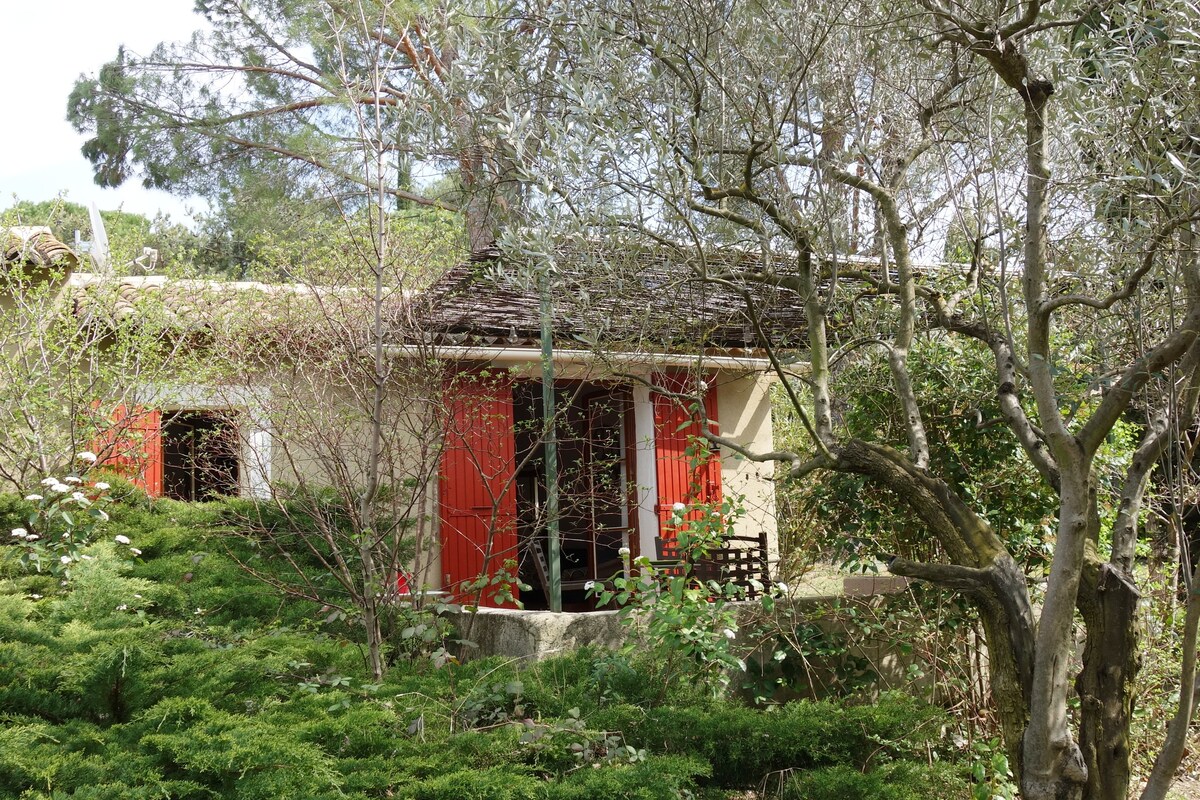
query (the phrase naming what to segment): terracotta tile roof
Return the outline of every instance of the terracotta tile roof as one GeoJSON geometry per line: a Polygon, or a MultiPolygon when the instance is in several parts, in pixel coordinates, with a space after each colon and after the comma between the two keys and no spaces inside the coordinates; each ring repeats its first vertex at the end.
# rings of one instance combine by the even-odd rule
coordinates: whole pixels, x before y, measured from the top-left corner
{"type": "MultiPolygon", "coordinates": [[[[697,280],[687,250],[629,249],[614,254],[563,247],[555,256],[555,275],[552,291],[555,338],[666,350],[697,347],[754,348],[760,345],[743,298],[734,288],[750,291],[766,333],[778,344],[802,344],[806,329],[802,299],[792,290],[763,285],[746,277],[746,271],[762,266],[758,257],[731,250],[707,257],[710,269],[729,276],[732,287],[697,280]],[[597,259],[602,260],[604,268],[596,269],[597,259]]],[[[423,310],[416,312],[424,328],[452,342],[491,345],[533,344],[540,339],[540,301],[530,275],[522,275],[493,250],[473,256],[470,262],[451,270],[426,293],[423,310]]]]}
{"type": "Polygon", "coordinates": [[[78,258],[69,246],[56,238],[48,227],[40,226],[17,226],[0,231],[0,239],[3,243],[3,263],[23,262],[35,266],[44,267],[60,265],[72,270],[78,263],[78,258]]]}
{"type": "Polygon", "coordinates": [[[186,328],[212,324],[234,317],[246,317],[276,308],[279,295],[289,292],[290,287],[248,282],[231,282],[172,279],[162,276],[128,276],[116,278],[84,273],[73,276],[71,283],[75,313],[81,316],[89,314],[108,316],[117,321],[153,314],[161,314],[165,323],[186,328]]]}
{"type": "MultiPolygon", "coordinates": [[[[318,338],[336,328],[342,335],[365,336],[374,310],[370,296],[361,290],[299,285],[168,278],[164,276],[127,276],[118,278],[84,273],[73,275],[70,284],[73,314],[103,325],[117,325],[130,319],[151,324],[183,335],[231,332],[256,338],[259,342],[288,342],[289,346],[306,339],[315,345],[318,338]]],[[[396,327],[404,312],[405,299],[397,292],[387,302],[388,327],[396,327]]]]}

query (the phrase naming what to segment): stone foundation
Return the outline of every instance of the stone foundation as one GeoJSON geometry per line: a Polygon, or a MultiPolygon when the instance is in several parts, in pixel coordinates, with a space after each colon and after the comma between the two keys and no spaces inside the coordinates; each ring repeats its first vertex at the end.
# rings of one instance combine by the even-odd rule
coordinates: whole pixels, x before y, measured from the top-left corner
{"type": "Polygon", "coordinates": [[[463,655],[469,658],[495,656],[539,660],[588,645],[615,650],[625,641],[625,631],[615,611],[603,611],[583,613],[561,613],[488,608],[482,608],[474,613],[460,612],[449,615],[461,637],[475,643],[463,655]]]}

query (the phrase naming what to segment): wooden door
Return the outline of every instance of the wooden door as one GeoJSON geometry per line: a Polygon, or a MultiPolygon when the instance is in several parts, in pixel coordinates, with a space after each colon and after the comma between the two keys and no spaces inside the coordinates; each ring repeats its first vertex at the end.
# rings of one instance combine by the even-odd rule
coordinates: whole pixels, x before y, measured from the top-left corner
{"type": "MultiPolygon", "coordinates": [[[[492,577],[506,560],[517,560],[514,412],[511,381],[458,375],[448,383],[446,392],[449,408],[445,445],[439,474],[439,515],[442,545],[441,556],[444,587],[457,601],[474,602],[474,595],[462,593],[462,583],[474,580],[485,573],[492,577]]],[[[493,591],[488,591],[480,598],[481,605],[497,605],[493,591]]]]}

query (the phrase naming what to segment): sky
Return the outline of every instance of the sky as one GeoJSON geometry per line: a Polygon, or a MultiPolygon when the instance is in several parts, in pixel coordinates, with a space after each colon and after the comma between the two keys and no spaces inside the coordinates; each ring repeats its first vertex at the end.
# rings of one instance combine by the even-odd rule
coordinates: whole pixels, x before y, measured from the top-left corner
{"type": "Polygon", "coordinates": [[[0,130],[0,209],[10,207],[14,198],[40,202],[64,193],[67,199],[87,205],[94,201],[102,210],[121,209],[153,217],[160,209],[177,222],[187,222],[188,209],[204,209],[202,201],[181,199],[160,191],[143,189],[136,178],[117,189],[102,189],[93,183],[91,165],[79,150],[87,137],[76,133],[66,119],[66,102],[75,81],[81,73],[94,74],[105,63],[113,59],[122,43],[133,52],[146,53],[161,41],[183,40],[204,23],[193,11],[193,0],[43,0],[19,3],[6,0],[0,19],[3,42],[0,46],[0,105],[5,111],[0,130]]]}

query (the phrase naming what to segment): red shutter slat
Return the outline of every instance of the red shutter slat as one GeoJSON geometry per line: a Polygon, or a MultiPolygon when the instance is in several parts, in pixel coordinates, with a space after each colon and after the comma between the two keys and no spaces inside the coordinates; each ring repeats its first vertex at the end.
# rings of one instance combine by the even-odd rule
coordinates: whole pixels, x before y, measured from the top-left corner
{"type": "Polygon", "coordinates": [[[162,412],[157,409],[143,410],[139,415],[138,423],[141,436],[142,479],[141,486],[151,497],[161,497],[163,493],[163,474],[164,462],[162,442],[162,412]]]}
{"type": "MultiPolygon", "coordinates": [[[[466,378],[459,376],[446,387],[449,410],[445,446],[440,467],[439,514],[442,543],[442,569],[446,589],[458,600],[472,601],[473,597],[462,597],[460,585],[483,574],[494,575],[507,559],[517,560],[516,495],[513,479],[515,468],[514,416],[511,383],[491,378],[466,378]]],[[[480,599],[483,605],[498,605],[490,592],[480,599]]]]}

